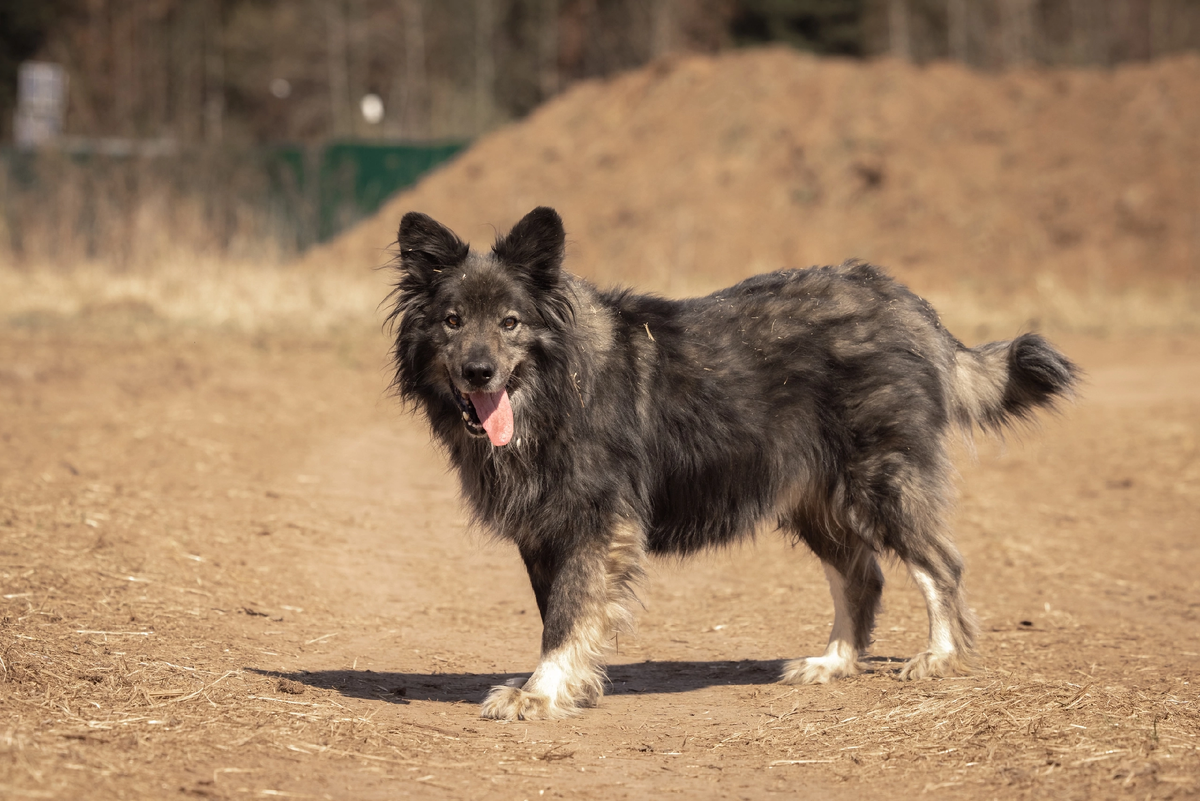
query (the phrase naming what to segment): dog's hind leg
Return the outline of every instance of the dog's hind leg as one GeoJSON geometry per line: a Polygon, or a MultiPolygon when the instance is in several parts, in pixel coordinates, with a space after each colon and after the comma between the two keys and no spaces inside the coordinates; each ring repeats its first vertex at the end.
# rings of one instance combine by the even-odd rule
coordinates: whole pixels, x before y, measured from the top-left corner
{"type": "Polygon", "coordinates": [[[961,582],[963,567],[962,559],[954,545],[943,537],[924,543],[916,553],[910,551],[901,555],[926,602],[929,622],[929,639],[927,649],[909,660],[900,671],[899,677],[906,680],[969,673],[975,630],[975,620],[967,605],[961,582]]]}
{"type": "Polygon", "coordinates": [[[827,539],[816,541],[820,534],[804,537],[822,559],[834,604],[835,616],[827,648],[824,655],[793,660],[786,665],[780,681],[789,684],[823,683],[862,672],[859,656],[869,648],[875,617],[879,608],[883,585],[882,573],[872,550],[855,537],[849,545],[835,543],[827,539]]]}
{"type": "Polygon", "coordinates": [[[634,596],[633,585],[644,571],[645,545],[642,527],[623,519],[614,525],[606,541],[585,543],[567,553],[521,549],[543,619],[542,654],[535,671],[522,687],[495,686],[482,704],[482,717],[512,720],[565,717],[581,706],[594,706],[604,694],[604,654],[614,634],[632,630],[634,596]]]}

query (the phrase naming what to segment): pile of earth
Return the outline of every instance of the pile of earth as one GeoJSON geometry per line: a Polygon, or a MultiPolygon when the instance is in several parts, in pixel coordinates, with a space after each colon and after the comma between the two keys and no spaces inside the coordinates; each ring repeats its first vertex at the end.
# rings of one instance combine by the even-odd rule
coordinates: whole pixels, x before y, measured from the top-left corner
{"type": "Polygon", "coordinates": [[[570,269],[604,283],[627,282],[673,294],[711,288],[762,270],[864,258],[886,266],[922,289],[1021,292],[1048,274],[1061,286],[1090,291],[1176,284],[1200,272],[1200,55],[1114,69],[1034,70],[985,75],[948,62],[921,67],[888,60],[870,62],[819,59],[782,48],[670,59],[607,81],[580,84],[525,120],[481,139],[459,159],[391,201],[375,216],[313,255],[318,262],[361,265],[382,263],[402,213],[415,209],[431,214],[477,245],[485,245],[533,206],[557,207],[567,221],[570,269]]]}

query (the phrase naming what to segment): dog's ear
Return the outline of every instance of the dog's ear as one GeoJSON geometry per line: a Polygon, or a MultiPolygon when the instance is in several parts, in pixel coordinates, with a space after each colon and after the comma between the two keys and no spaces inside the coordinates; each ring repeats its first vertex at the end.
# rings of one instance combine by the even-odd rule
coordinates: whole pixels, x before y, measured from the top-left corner
{"type": "Polygon", "coordinates": [[[402,270],[415,280],[426,282],[432,280],[434,273],[444,268],[460,264],[467,256],[469,247],[450,230],[423,213],[410,212],[405,214],[400,223],[397,238],[400,266],[402,270]]]}
{"type": "Polygon", "coordinates": [[[492,250],[499,261],[525,274],[539,287],[550,288],[557,285],[564,256],[565,234],[562,219],[554,209],[542,206],[531,211],[516,224],[506,236],[498,238],[492,250]]]}

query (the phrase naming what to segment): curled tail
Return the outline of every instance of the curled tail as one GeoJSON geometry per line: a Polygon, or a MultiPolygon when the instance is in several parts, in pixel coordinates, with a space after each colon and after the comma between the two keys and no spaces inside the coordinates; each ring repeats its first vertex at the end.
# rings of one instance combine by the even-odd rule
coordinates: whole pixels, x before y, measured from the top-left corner
{"type": "Polygon", "coordinates": [[[1080,375],[1079,368],[1038,334],[1029,333],[1010,341],[993,342],[973,348],[958,346],[954,377],[951,388],[952,414],[963,427],[969,429],[977,425],[985,430],[998,431],[1009,425],[1026,420],[1039,408],[1053,408],[1059,399],[1072,396],[1080,375]]]}

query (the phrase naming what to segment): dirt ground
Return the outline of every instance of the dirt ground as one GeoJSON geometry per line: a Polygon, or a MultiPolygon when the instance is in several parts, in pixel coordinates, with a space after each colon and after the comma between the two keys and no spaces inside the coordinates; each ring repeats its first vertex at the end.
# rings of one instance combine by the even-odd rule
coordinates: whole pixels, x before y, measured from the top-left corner
{"type": "Polygon", "coordinates": [[[1198,57],[1104,71],[1022,72],[987,77],[954,67],[820,61],[781,50],[663,62],[608,82],[581,85],[519,124],[500,131],[302,265],[244,265],[179,258],[140,273],[127,265],[0,268],[0,798],[642,798],[669,793],[702,798],[1150,798],[1200,798],[1200,281],[1198,57]],[[422,426],[387,397],[386,340],[374,326],[385,287],[374,273],[403,211],[431,212],[479,245],[539,202],[559,206],[567,222],[570,270],[673,294],[724,285],[760,269],[873,258],[938,303],[950,328],[970,344],[1041,327],[1088,371],[1082,398],[1026,435],[959,447],[958,540],[968,563],[967,588],[981,623],[978,671],[970,677],[901,683],[893,675],[923,645],[927,619],[915,587],[892,568],[870,674],[830,686],[786,687],[773,683],[784,660],[823,650],[833,609],[817,560],[765,530],[755,546],[655,566],[643,589],[639,636],[616,641],[608,696],[570,721],[502,723],[477,718],[488,687],[533,669],[541,633],[535,604],[515,550],[468,531],[451,476],[422,426]]]}
{"type": "Polygon", "coordinates": [[[897,796],[922,793],[935,798],[1188,798],[1200,796],[1200,440],[1200,338],[1058,338],[1089,373],[1083,399],[1025,436],[959,448],[961,502],[955,520],[981,633],[978,671],[971,677],[901,683],[892,674],[922,644],[926,623],[917,591],[901,572],[890,568],[872,674],[829,686],[786,687],[773,683],[784,659],[822,650],[833,611],[816,559],[765,531],[754,545],[681,563],[657,563],[644,587],[639,636],[617,641],[608,694],[598,707],[567,721],[504,723],[478,719],[478,703],[490,686],[533,668],[541,630],[516,551],[467,531],[451,477],[419,422],[403,414],[386,394],[385,340],[378,332],[348,329],[326,335],[221,333],[116,310],[108,314],[11,322],[0,332],[0,791],[4,798],[643,798],[655,793],[716,798],[897,796]]]}

